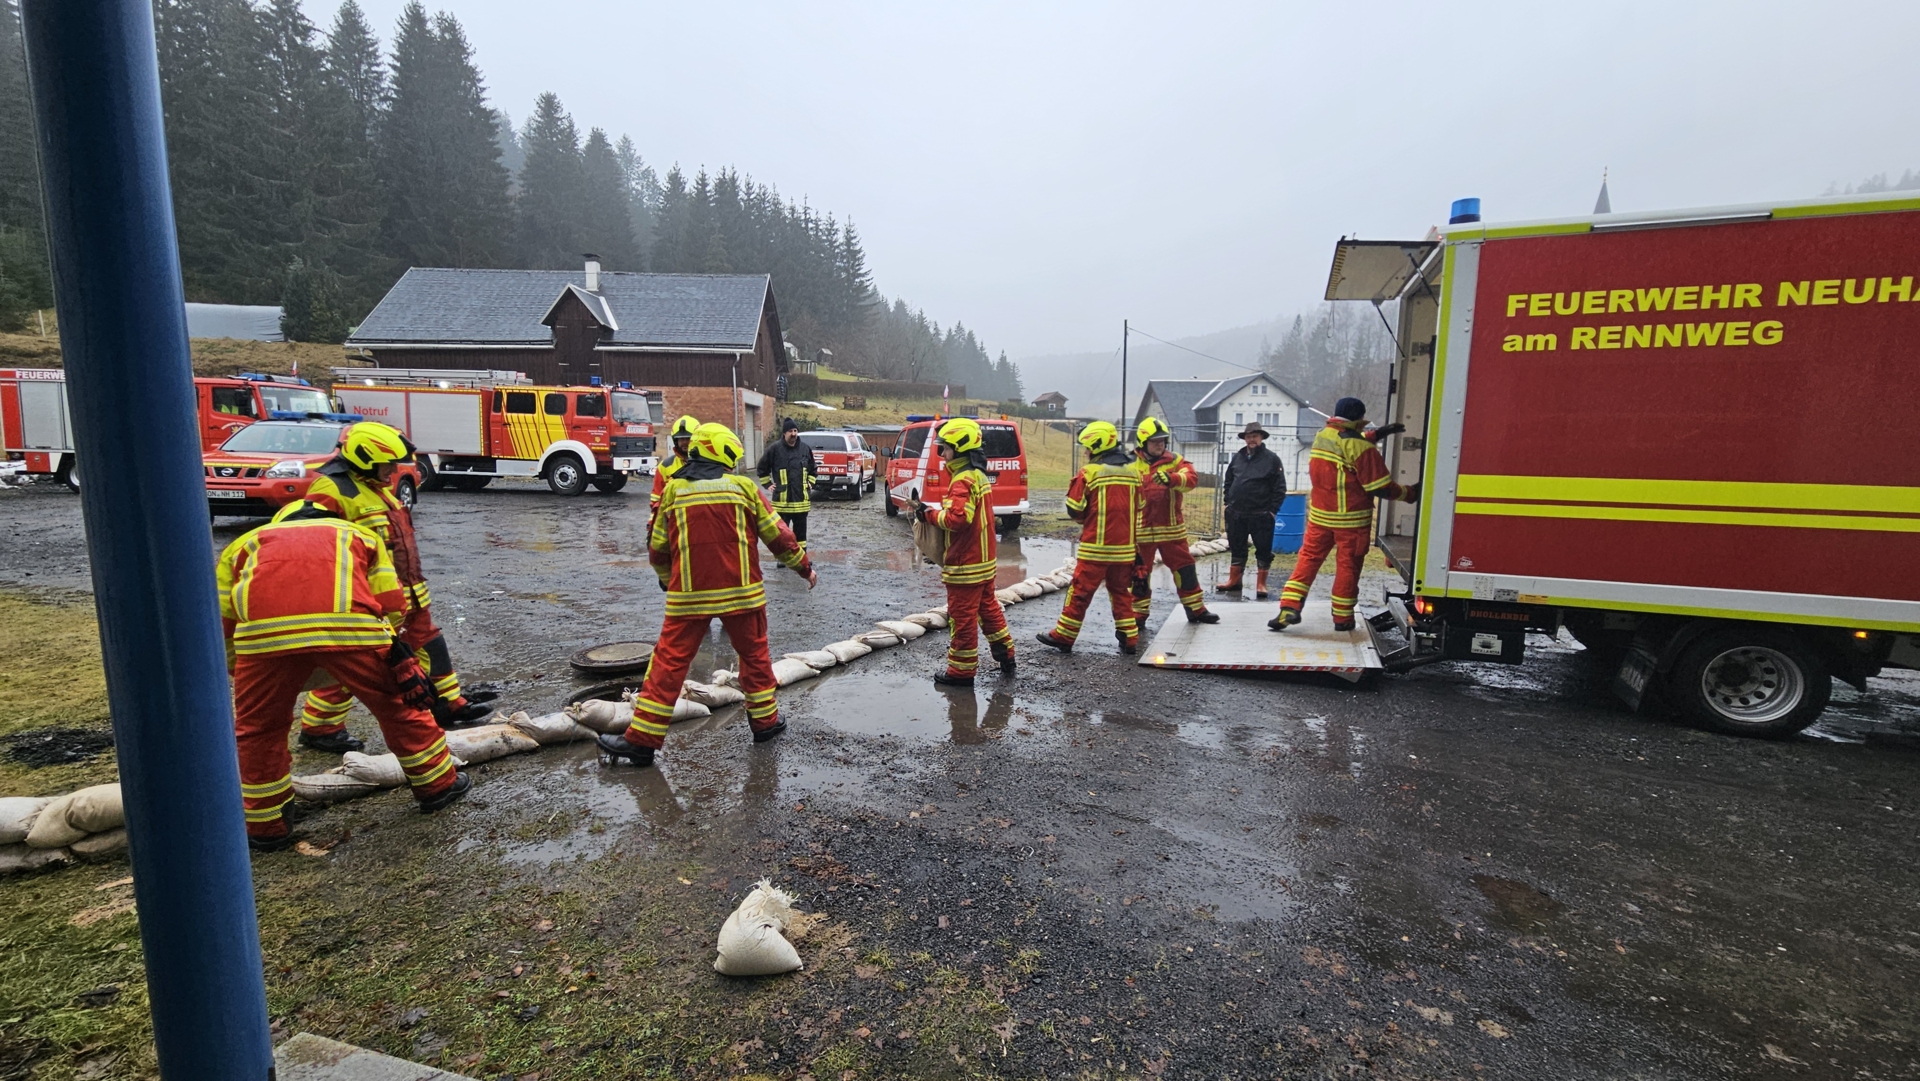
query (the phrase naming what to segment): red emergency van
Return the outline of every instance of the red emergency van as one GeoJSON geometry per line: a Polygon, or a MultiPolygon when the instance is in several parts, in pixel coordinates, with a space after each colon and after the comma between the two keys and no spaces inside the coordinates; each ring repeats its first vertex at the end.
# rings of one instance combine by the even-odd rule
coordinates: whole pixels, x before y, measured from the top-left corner
{"type": "Polygon", "coordinates": [[[1448,659],[1521,663],[1530,631],[1566,631],[1618,664],[1613,689],[1634,708],[1657,696],[1722,732],[1773,737],[1803,729],[1825,708],[1834,678],[1860,687],[1884,667],[1920,668],[1920,460],[1905,440],[1920,424],[1920,281],[1920,201],[1897,194],[1487,225],[1473,209],[1423,241],[1341,241],[1326,299],[1398,303],[1397,353],[1389,401],[1374,403],[1373,420],[1406,425],[1383,448],[1395,480],[1424,484],[1420,503],[1384,505],[1376,534],[1403,586],[1372,625],[1401,644],[1381,643],[1389,669],[1448,659]]]}
{"type": "MultiPolygon", "coordinates": [[[[894,455],[887,464],[883,504],[887,516],[895,516],[916,499],[933,504],[944,498],[947,478],[933,449],[932,433],[951,416],[909,416],[894,455]]],[[[1001,534],[1016,531],[1023,515],[1029,511],[1028,462],[1018,425],[1010,420],[980,418],[988,475],[993,486],[991,503],[1001,534]]]]}
{"type": "Polygon", "coordinates": [[[842,491],[857,502],[863,493],[875,490],[878,479],[878,458],[859,433],[842,430],[818,430],[800,433],[800,441],[813,450],[817,473],[815,489],[824,496],[842,491]]]}

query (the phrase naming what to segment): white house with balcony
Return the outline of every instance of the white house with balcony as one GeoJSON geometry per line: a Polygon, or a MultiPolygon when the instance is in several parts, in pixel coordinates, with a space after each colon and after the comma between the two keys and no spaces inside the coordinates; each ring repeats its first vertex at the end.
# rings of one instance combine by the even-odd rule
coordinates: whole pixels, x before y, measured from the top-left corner
{"type": "Polygon", "coordinates": [[[1282,458],[1291,488],[1304,486],[1308,445],[1326,418],[1268,373],[1256,373],[1225,379],[1150,380],[1134,416],[1135,425],[1149,416],[1157,417],[1171,429],[1176,449],[1204,474],[1223,471],[1225,458],[1241,448],[1239,434],[1249,422],[1258,422],[1269,434],[1267,446],[1282,458]]]}

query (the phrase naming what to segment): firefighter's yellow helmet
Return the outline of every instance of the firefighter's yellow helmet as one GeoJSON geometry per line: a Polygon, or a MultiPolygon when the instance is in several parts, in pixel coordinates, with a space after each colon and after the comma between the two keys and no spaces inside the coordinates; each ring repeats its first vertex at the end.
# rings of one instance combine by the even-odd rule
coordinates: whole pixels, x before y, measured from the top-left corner
{"type": "Polygon", "coordinates": [[[690,415],[682,415],[673,422],[670,431],[670,438],[676,441],[680,439],[691,439],[696,431],[701,425],[697,419],[690,415]]]}
{"type": "Polygon", "coordinates": [[[956,418],[947,421],[938,428],[937,441],[951,446],[956,454],[963,454],[983,447],[983,435],[981,427],[975,420],[967,418],[956,418]]]}
{"type": "Polygon", "coordinates": [[[720,464],[731,471],[737,465],[745,453],[739,438],[723,424],[709,422],[699,425],[692,435],[690,451],[703,458],[720,464]]]}
{"type": "Polygon", "coordinates": [[[1166,440],[1171,438],[1171,432],[1165,423],[1158,418],[1150,416],[1141,421],[1136,430],[1137,441],[1141,446],[1153,439],[1161,439],[1166,440]]]}
{"type": "Polygon", "coordinates": [[[354,424],[347,431],[340,445],[339,453],[355,470],[370,473],[381,464],[406,462],[413,459],[413,447],[399,431],[383,423],[367,421],[354,424]]]}
{"type": "Polygon", "coordinates": [[[1104,454],[1119,445],[1119,434],[1117,429],[1112,423],[1104,421],[1095,421],[1087,425],[1078,435],[1078,441],[1092,455],[1104,454]]]}

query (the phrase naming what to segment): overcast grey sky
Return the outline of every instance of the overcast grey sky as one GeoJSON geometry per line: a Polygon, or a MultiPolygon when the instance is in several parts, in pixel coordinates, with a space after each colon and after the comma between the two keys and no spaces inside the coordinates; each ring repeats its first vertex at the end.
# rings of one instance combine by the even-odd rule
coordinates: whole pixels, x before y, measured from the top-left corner
{"type": "MultiPolygon", "coordinates": [[[[1603,166],[1611,168],[1614,209],[1641,210],[1819,194],[1831,184],[1920,166],[1920,4],[1892,3],[1287,4],[1283,3],[647,3],[574,0],[430,0],[466,25],[496,106],[523,120],[537,92],[555,90],[580,124],[628,134],[656,166],[732,166],[857,222],[882,291],[907,298],[944,325],[958,318],[1014,357],[1114,345],[1123,316],[1165,337],[1207,332],[1301,309],[1319,299],[1337,236],[1419,237],[1458,196],[1481,196],[1489,221],[1590,212],[1603,166]]],[[[388,45],[401,0],[360,0],[388,45]]],[[[317,24],[331,23],[331,0],[304,0],[317,24]]]]}

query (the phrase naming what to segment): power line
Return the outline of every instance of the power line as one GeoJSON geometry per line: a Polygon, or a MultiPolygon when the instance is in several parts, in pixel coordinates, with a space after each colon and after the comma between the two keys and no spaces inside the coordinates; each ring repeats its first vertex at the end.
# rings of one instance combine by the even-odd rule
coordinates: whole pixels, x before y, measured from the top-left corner
{"type": "Polygon", "coordinates": [[[1249,366],[1226,360],[1159,337],[1141,330],[1137,327],[1131,327],[1131,333],[1138,333],[1153,340],[1213,361],[1244,370],[1261,374],[1265,374],[1263,369],[1249,366]]]}

